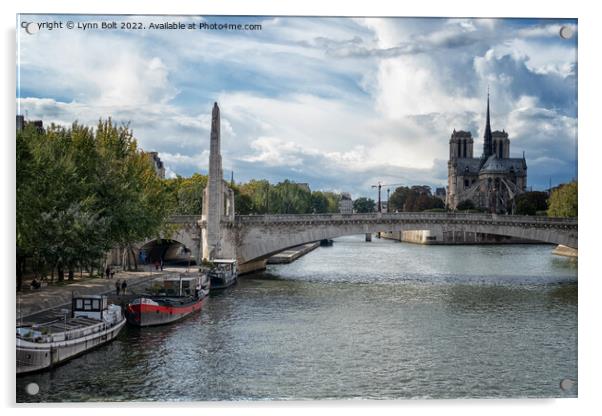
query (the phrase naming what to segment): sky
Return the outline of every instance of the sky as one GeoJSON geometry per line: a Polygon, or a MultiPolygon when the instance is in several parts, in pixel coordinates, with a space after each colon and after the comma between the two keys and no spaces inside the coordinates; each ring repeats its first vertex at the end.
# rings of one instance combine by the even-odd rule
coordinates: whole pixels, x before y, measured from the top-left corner
{"type": "Polygon", "coordinates": [[[521,157],[525,151],[528,168],[528,184],[536,191],[577,177],[577,21],[573,19],[489,19],[179,16],[66,16],[20,15],[21,22],[95,22],[140,23],[146,29],[42,29],[31,35],[21,28],[17,33],[17,108],[27,119],[67,125],[77,120],[80,124],[95,125],[101,117],[130,125],[142,150],[157,151],[165,164],[168,177],[207,173],[211,108],[216,100],[221,108],[223,169],[228,180],[232,171],[237,182],[263,178],[275,183],[286,179],[309,184],[312,190],[343,192],[376,198],[373,183],[446,186],[450,136],[453,130],[468,130],[473,134],[475,158],[482,153],[487,94],[490,90],[492,130],[506,130],[511,141],[510,157],[521,157]],[[149,30],[150,22],[261,24],[261,30],[149,30]],[[559,34],[562,25],[571,28],[573,37],[564,40],[559,34]]]}

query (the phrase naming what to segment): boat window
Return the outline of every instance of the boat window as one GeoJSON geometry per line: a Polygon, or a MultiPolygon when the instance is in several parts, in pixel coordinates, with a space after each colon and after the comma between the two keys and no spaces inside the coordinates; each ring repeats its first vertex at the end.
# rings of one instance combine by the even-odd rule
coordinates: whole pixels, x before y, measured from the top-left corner
{"type": "Polygon", "coordinates": [[[100,308],[99,300],[98,299],[94,299],[92,302],[92,308],[95,310],[99,310],[100,308]]]}
{"type": "Polygon", "coordinates": [[[83,307],[83,303],[82,299],[76,299],[76,309],[82,309],[83,307]]]}
{"type": "Polygon", "coordinates": [[[86,310],[92,310],[91,299],[84,299],[84,305],[83,309],[86,310]]]}

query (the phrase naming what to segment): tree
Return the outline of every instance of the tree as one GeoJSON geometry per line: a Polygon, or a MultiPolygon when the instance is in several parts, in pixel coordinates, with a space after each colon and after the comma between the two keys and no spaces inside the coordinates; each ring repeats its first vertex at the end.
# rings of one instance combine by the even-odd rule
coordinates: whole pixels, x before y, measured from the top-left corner
{"type": "Polygon", "coordinates": [[[369,198],[363,197],[361,197],[353,201],[353,207],[355,212],[360,213],[367,213],[374,212],[376,206],[375,201],[369,198]]]}
{"type": "Polygon", "coordinates": [[[311,208],[313,213],[328,213],[328,197],[322,192],[318,191],[316,192],[312,192],[311,197],[311,208]]]}
{"type": "Polygon", "coordinates": [[[234,187],[236,200],[236,213],[243,215],[249,214],[282,213],[295,213],[300,214],[338,212],[338,205],[341,195],[331,192],[317,191],[311,192],[305,187],[288,180],[272,185],[266,180],[252,180],[234,187]]]}
{"type": "Polygon", "coordinates": [[[132,132],[127,126],[115,127],[109,119],[99,121],[96,131],[91,128],[75,123],[68,128],[52,125],[41,131],[29,125],[17,133],[17,287],[21,288],[25,259],[31,259],[35,274],[56,270],[61,281],[66,270],[71,280],[77,266],[101,270],[104,253],[116,246],[131,250],[133,243],[158,234],[168,213],[169,197],[164,181],[156,175],[150,157],[138,149],[132,132]]]}
{"type": "Polygon", "coordinates": [[[548,196],[546,192],[534,191],[532,192],[528,192],[518,195],[515,199],[515,214],[520,215],[535,215],[539,211],[546,211],[548,208],[547,202],[548,196]]]}
{"type": "Polygon", "coordinates": [[[445,207],[445,205],[441,199],[431,195],[429,186],[412,186],[411,188],[403,186],[395,189],[395,191],[389,196],[389,211],[412,212],[419,212],[432,209],[440,209],[445,207]]]}
{"type": "Polygon", "coordinates": [[[395,189],[393,193],[390,194],[388,202],[389,211],[391,212],[398,211],[403,212],[408,198],[408,197],[411,192],[410,188],[402,186],[395,189]]]}
{"type": "MultiPolygon", "coordinates": [[[[270,192],[272,187],[267,180],[252,180],[239,186],[240,195],[245,195],[250,199],[251,205],[248,213],[265,214],[269,212],[270,205],[269,202],[270,192]]],[[[236,211],[241,213],[237,205],[235,204],[236,211]]]]}
{"type": "Polygon", "coordinates": [[[239,191],[235,190],[235,210],[236,214],[241,215],[248,215],[254,212],[253,207],[253,203],[252,199],[249,195],[242,193],[239,191]]]}
{"type": "Polygon", "coordinates": [[[456,209],[460,211],[469,210],[475,209],[475,205],[473,201],[471,200],[462,200],[456,207],[456,209]]]}
{"type": "Polygon", "coordinates": [[[299,214],[311,212],[311,193],[297,184],[288,180],[279,183],[270,190],[270,212],[281,214],[299,214]]]}
{"type": "Polygon", "coordinates": [[[548,216],[553,217],[578,217],[578,184],[576,180],[572,182],[561,186],[553,190],[549,199],[549,203],[548,216]]]}
{"type": "Polygon", "coordinates": [[[332,192],[322,192],[325,197],[326,197],[327,201],[327,212],[330,213],[338,213],[339,211],[339,203],[341,199],[341,194],[332,192]]]}
{"type": "Polygon", "coordinates": [[[208,176],[195,173],[191,177],[187,178],[178,177],[165,180],[165,185],[169,194],[170,212],[177,215],[199,215],[202,213],[203,197],[203,193],[208,181],[208,176]]]}

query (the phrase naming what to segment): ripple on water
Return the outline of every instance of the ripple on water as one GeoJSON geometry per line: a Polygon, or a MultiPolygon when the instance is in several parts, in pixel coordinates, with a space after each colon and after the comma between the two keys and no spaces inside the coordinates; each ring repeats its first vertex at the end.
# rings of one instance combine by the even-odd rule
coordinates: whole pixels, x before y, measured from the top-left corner
{"type": "Polygon", "coordinates": [[[367,244],[359,237],[337,239],[333,247],[319,248],[289,265],[270,266],[266,272],[241,278],[235,287],[208,299],[202,312],[174,325],[141,329],[126,328],[114,342],[48,372],[17,378],[17,401],[119,401],[240,400],[453,398],[470,397],[575,397],[577,388],[565,393],[558,388],[561,380],[567,377],[577,380],[577,269],[573,263],[550,255],[551,246],[419,246],[379,240],[367,244]],[[25,395],[24,388],[32,380],[41,385],[38,396],[25,395]]]}

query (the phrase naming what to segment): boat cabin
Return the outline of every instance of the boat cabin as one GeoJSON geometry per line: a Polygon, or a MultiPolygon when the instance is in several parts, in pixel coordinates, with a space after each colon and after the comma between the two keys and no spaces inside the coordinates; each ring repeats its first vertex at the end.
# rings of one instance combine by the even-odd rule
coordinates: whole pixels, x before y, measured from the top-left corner
{"type": "Polygon", "coordinates": [[[229,274],[236,275],[237,273],[237,259],[215,259],[212,261],[214,266],[214,271],[220,272],[225,274],[229,274]]]}
{"type": "Polygon", "coordinates": [[[163,281],[163,292],[168,296],[191,296],[195,294],[200,289],[201,285],[201,278],[198,276],[182,276],[178,277],[174,277],[166,278],[163,281]]]}
{"type": "Polygon", "coordinates": [[[72,318],[81,317],[85,317],[99,320],[103,320],[103,313],[106,313],[108,307],[107,296],[101,295],[91,295],[87,296],[72,297],[72,305],[71,316],[72,318]]]}

